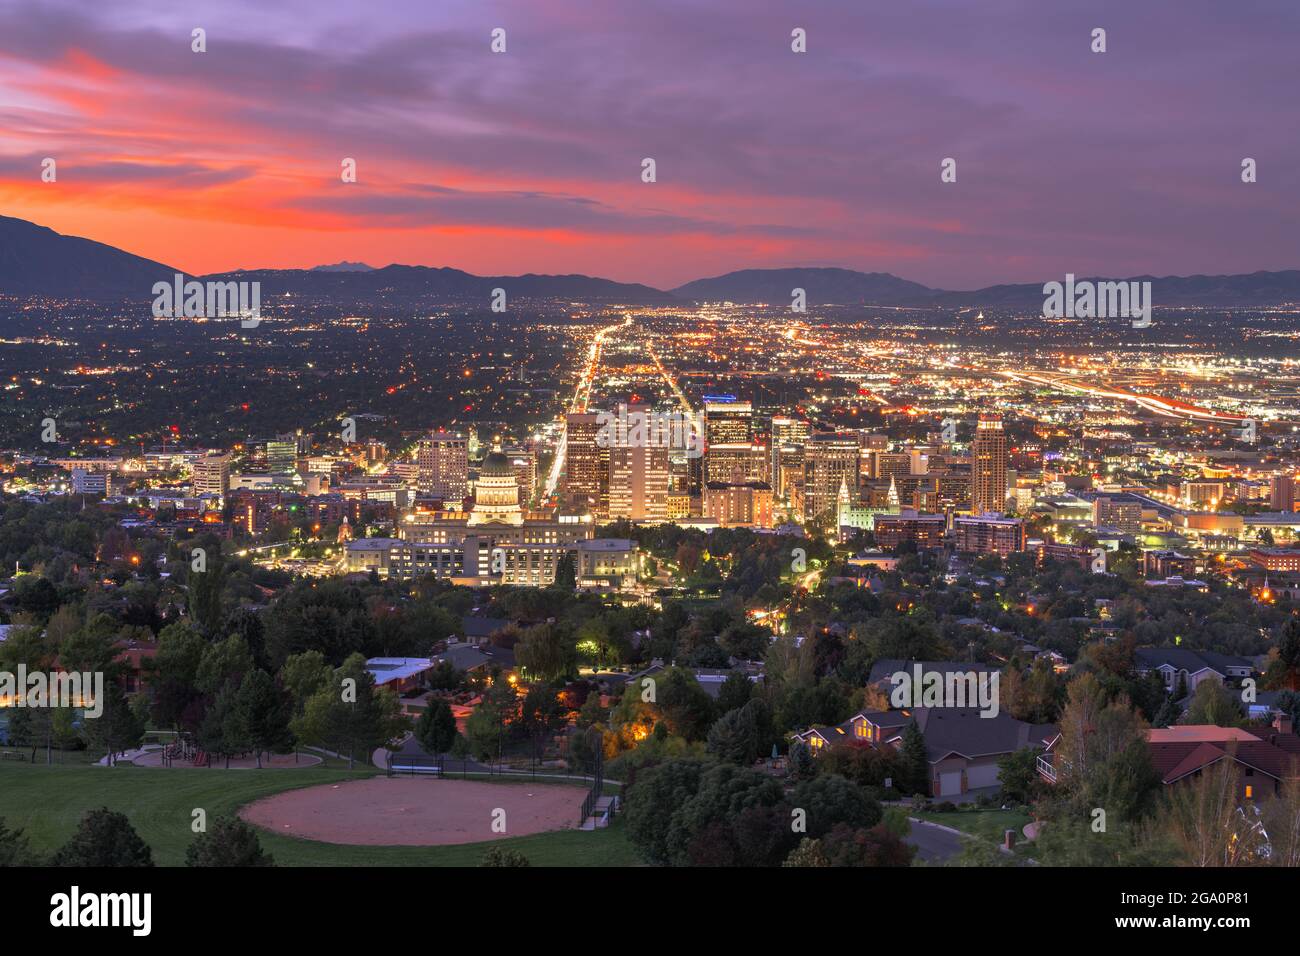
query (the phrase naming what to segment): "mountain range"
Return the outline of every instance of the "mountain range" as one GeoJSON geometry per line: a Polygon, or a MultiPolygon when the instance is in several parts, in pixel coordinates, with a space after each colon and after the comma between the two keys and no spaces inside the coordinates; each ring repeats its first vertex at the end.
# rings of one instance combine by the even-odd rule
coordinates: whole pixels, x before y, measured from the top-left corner
{"type": "MultiPolygon", "coordinates": [[[[805,289],[808,305],[845,304],[954,308],[983,307],[1017,309],[1042,307],[1042,284],[1003,284],[972,291],[951,291],[932,288],[885,273],[833,268],[746,269],[690,282],[668,291],[584,275],[477,276],[459,269],[394,264],[379,268],[346,261],[307,269],[260,269],[191,277],[205,280],[262,282],[263,298],[287,293],[308,299],[395,303],[408,301],[470,298],[487,299],[500,287],[512,298],[653,305],[688,302],[789,303],[795,288],[805,289]]],[[[26,220],[0,216],[0,295],[98,301],[149,300],[154,282],[171,280],[181,270],[92,240],[64,235],[26,220]]],[[[1151,281],[1156,307],[1178,305],[1236,308],[1271,306],[1300,302],[1300,269],[1235,275],[1169,277],[1135,276],[1123,281],[1151,281]]],[[[1064,282],[1064,275],[1044,279],[1064,282]]]]}

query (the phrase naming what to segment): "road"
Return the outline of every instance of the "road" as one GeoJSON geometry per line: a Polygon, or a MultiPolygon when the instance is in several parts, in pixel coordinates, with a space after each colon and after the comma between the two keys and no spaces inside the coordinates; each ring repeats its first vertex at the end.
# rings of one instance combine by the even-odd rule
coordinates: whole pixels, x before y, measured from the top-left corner
{"type": "Polygon", "coordinates": [[[964,838],[937,825],[917,820],[911,820],[911,831],[904,841],[918,849],[917,857],[925,862],[941,864],[959,853],[964,843],[964,838]]]}

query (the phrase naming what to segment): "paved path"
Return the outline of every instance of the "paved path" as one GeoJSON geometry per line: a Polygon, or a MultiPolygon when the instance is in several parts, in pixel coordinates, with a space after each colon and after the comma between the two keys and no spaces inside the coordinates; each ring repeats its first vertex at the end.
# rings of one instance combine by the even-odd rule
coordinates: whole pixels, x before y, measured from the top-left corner
{"type": "Polygon", "coordinates": [[[918,858],[929,863],[943,863],[960,852],[965,838],[949,828],[911,818],[911,831],[904,841],[918,849],[918,858]]]}

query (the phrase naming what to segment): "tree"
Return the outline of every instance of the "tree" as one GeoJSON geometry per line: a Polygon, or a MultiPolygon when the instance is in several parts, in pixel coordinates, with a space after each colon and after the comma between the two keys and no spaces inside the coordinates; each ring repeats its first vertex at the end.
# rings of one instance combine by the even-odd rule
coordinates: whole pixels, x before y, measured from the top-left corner
{"type": "Polygon", "coordinates": [[[794,808],[804,810],[808,836],[823,837],[839,824],[846,824],[854,829],[867,829],[881,822],[883,813],[880,804],[859,787],[843,777],[829,773],[796,785],[790,800],[794,808]]]}
{"type": "Polygon", "coordinates": [[[263,851],[255,829],[237,816],[224,816],[215,818],[209,830],[199,835],[186,851],[186,867],[265,867],[274,866],[274,858],[263,851]]]}
{"type": "Polygon", "coordinates": [[[251,653],[243,638],[238,635],[234,635],[209,646],[204,652],[197,670],[195,682],[198,689],[209,695],[217,695],[228,683],[238,685],[254,667],[251,653]]]}
{"type": "Polygon", "coordinates": [[[195,730],[200,719],[202,695],[198,688],[198,671],[208,644],[188,623],[178,622],[167,626],[159,633],[158,648],[149,680],[155,725],[166,728],[195,730]]]}
{"type": "Polygon", "coordinates": [[[930,766],[924,737],[915,720],[912,720],[903,732],[900,750],[901,777],[896,786],[904,792],[916,794],[928,794],[930,783],[930,766]]]}
{"type": "Polygon", "coordinates": [[[261,769],[263,752],[284,753],[289,751],[294,741],[289,728],[291,717],[291,704],[286,695],[266,672],[255,668],[245,676],[234,699],[235,722],[246,730],[247,738],[256,754],[257,766],[261,769]]]}
{"type": "Polygon", "coordinates": [[[1022,804],[1031,802],[1038,788],[1037,758],[1038,753],[1035,749],[1026,747],[1004,755],[997,760],[1002,798],[1022,804]]]}
{"type": "Polygon", "coordinates": [[[31,850],[28,842],[21,829],[14,829],[8,828],[3,818],[0,818],[0,868],[39,865],[39,859],[31,850]]]}
{"type": "Polygon", "coordinates": [[[479,863],[479,867],[530,867],[531,863],[526,856],[516,850],[493,845],[489,847],[485,852],[479,863]]]}
{"type": "Polygon", "coordinates": [[[822,849],[821,840],[805,837],[789,855],[783,863],[783,867],[816,868],[825,868],[831,865],[822,849]]]}
{"type": "Polygon", "coordinates": [[[576,572],[574,556],[571,552],[566,552],[557,563],[554,582],[553,586],[558,590],[562,590],[570,592],[576,588],[576,572]]]}
{"type": "Polygon", "coordinates": [[[855,827],[846,823],[839,823],[822,840],[821,849],[830,867],[909,867],[916,852],[916,848],[908,845],[904,840],[881,824],[869,828],[855,827]]]}
{"type": "Polygon", "coordinates": [[[697,792],[701,777],[707,765],[701,760],[684,759],[669,761],[638,774],[625,793],[626,810],[625,819],[629,838],[647,860],[654,864],[665,865],[670,862],[669,832],[673,817],[680,807],[697,792]]]}
{"type": "Polygon", "coordinates": [[[448,703],[442,699],[432,698],[416,723],[414,734],[417,740],[426,752],[435,755],[442,754],[450,751],[458,734],[455,718],[448,703]]]}
{"type": "Polygon", "coordinates": [[[745,766],[751,765],[761,756],[762,750],[755,706],[762,707],[761,701],[752,701],[741,708],[730,711],[717,720],[709,730],[707,738],[707,750],[721,760],[745,766]]]}
{"type": "Polygon", "coordinates": [[[1262,806],[1261,821],[1269,838],[1269,850],[1268,862],[1271,866],[1294,867],[1300,866],[1300,779],[1297,775],[1298,768],[1293,766],[1278,795],[1262,806]]]}
{"type": "Polygon", "coordinates": [[[1204,679],[1198,684],[1188,708],[1186,723],[1193,725],[1205,725],[1210,724],[1223,727],[1236,727],[1243,723],[1244,717],[1236,698],[1225,686],[1216,679],[1204,679]]]}
{"type": "Polygon", "coordinates": [[[84,868],[101,867],[150,867],[154,865],[151,850],[137,834],[126,815],[104,808],[86,812],[71,839],[52,856],[51,864],[55,866],[84,868]]]}
{"type": "Polygon", "coordinates": [[[577,658],[575,642],[568,628],[555,624],[547,623],[531,628],[514,649],[517,664],[532,678],[547,681],[562,679],[576,667],[577,658]]]}
{"type": "Polygon", "coordinates": [[[92,717],[87,713],[83,722],[84,734],[89,744],[105,751],[112,765],[116,754],[139,746],[144,736],[145,722],[129,704],[116,681],[106,682],[103,695],[102,710],[99,717],[92,717]]]}
{"type": "Polygon", "coordinates": [[[212,705],[208,709],[198,731],[197,744],[211,755],[224,757],[228,769],[231,756],[251,751],[254,747],[251,730],[243,713],[237,705],[238,687],[232,683],[222,688],[212,705]]]}
{"type": "Polygon", "coordinates": [[[217,636],[225,619],[223,600],[226,572],[219,541],[213,537],[209,537],[203,546],[207,556],[205,571],[199,572],[190,572],[188,576],[189,609],[196,628],[203,634],[211,638],[217,636]]]}
{"type": "Polygon", "coordinates": [[[376,688],[373,677],[366,668],[364,657],[354,653],[334,673],[333,679],[307,701],[303,714],[290,723],[295,735],[305,741],[325,747],[340,755],[346,753],[351,769],[359,752],[368,760],[371,751],[392,741],[409,723],[400,715],[400,704],[392,690],[376,688]]]}
{"type": "Polygon", "coordinates": [[[308,699],[330,684],[334,673],[320,651],[313,650],[290,656],[285,661],[280,672],[281,681],[293,700],[295,716],[300,716],[304,710],[308,699]]]}
{"type": "Polygon", "coordinates": [[[796,741],[789,747],[788,762],[788,770],[790,778],[796,781],[810,779],[816,774],[816,767],[809,747],[801,741],[796,741]]]}
{"type": "Polygon", "coordinates": [[[1235,760],[1229,757],[1220,759],[1202,771],[1197,779],[1168,787],[1167,811],[1164,816],[1170,833],[1180,850],[1185,864],[1196,867],[1230,867],[1250,865],[1259,862],[1262,837],[1255,819],[1239,809],[1238,788],[1241,771],[1235,760]]]}

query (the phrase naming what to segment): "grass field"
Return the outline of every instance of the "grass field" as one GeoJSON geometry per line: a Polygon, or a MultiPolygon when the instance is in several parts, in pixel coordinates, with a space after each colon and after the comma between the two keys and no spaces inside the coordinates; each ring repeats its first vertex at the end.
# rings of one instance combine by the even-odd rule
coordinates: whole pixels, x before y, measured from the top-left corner
{"type": "Polygon", "coordinates": [[[973,809],[942,813],[930,811],[911,814],[919,819],[956,829],[975,837],[1000,845],[1003,840],[1005,829],[1015,829],[1017,836],[1017,856],[1034,856],[1034,844],[1026,843],[1023,834],[1023,827],[1031,821],[1031,816],[1024,810],[1003,810],[999,809],[979,810],[973,809]]]}
{"type": "MultiPolygon", "coordinates": [[[[157,865],[183,865],[185,850],[194,838],[190,827],[194,808],[204,808],[210,821],[216,815],[229,814],[256,799],[299,787],[327,784],[374,775],[375,770],[350,770],[319,766],[300,770],[218,770],[75,767],[44,767],[0,762],[0,815],[10,827],[22,828],[36,851],[50,853],[69,838],[84,812],[102,806],[125,813],[152,851],[157,865]]],[[[476,866],[488,844],[435,847],[390,847],[344,846],[295,839],[261,831],[262,846],[283,866],[476,866]]],[[[536,866],[626,866],[640,863],[618,819],[610,828],[593,831],[565,830],[491,842],[520,851],[536,866]]],[[[439,782],[431,779],[428,786],[436,788],[439,782]]]]}

